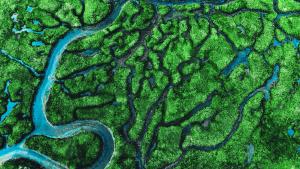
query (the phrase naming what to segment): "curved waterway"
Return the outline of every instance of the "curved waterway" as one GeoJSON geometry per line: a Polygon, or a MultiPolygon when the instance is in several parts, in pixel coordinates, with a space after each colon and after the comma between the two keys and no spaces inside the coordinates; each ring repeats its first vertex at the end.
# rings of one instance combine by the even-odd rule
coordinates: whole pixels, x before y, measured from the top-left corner
{"type": "MultiPolygon", "coordinates": [[[[11,147],[8,146],[0,151],[0,164],[10,160],[22,158],[28,159],[38,163],[45,168],[58,169],[63,169],[68,167],[34,150],[29,149],[24,146],[26,141],[33,136],[45,136],[49,138],[60,139],[74,136],[83,131],[92,132],[98,135],[102,139],[103,145],[103,149],[101,154],[95,163],[88,168],[97,169],[102,169],[108,167],[114,152],[114,138],[112,132],[108,127],[97,121],[93,120],[79,120],[65,125],[55,126],[48,121],[46,113],[46,106],[54,83],[56,79],[55,77],[56,71],[62,56],[68,45],[74,41],[93,34],[104,29],[108,26],[112,24],[119,15],[123,6],[126,2],[126,0],[110,0],[113,5],[113,9],[110,15],[98,24],[94,26],[90,26],[82,28],[75,28],[66,33],[62,38],[58,40],[51,50],[43,78],[37,90],[32,107],[32,113],[34,128],[33,132],[28,135],[19,143],[11,147]]],[[[279,66],[275,65],[273,77],[262,87],[257,89],[248,95],[241,104],[239,108],[239,114],[230,132],[221,143],[211,146],[191,146],[198,150],[208,151],[213,150],[223,146],[230,139],[237,129],[243,117],[243,109],[246,104],[253,96],[262,91],[267,94],[272,84],[276,83],[279,66]]],[[[230,2],[230,0],[197,0],[175,1],[148,0],[148,2],[156,6],[159,5],[164,5],[168,6],[189,4],[196,3],[204,3],[212,5],[218,5],[230,2]]],[[[4,51],[0,49],[0,53],[4,54],[7,57],[23,65],[21,61],[13,58],[4,51]]],[[[26,68],[35,73],[36,72],[24,64],[26,68]]],[[[136,160],[141,161],[141,157],[139,155],[136,160]]]]}
{"type": "Polygon", "coordinates": [[[37,90],[32,107],[32,113],[34,128],[33,132],[27,136],[19,143],[11,147],[7,147],[1,150],[0,151],[0,164],[4,163],[9,160],[24,158],[34,161],[46,168],[56,169],[67,168],[67,167],[36,151],[28,149],[24,146],[27,139],[33,136],[45,136],[49,138],[66,138],[74,136],[83,131],[92,132],[98,135],[103,140],[103,149],[101,155],[93,165],[88,168],[95,169],[102,169],[107,167],[111,160],[114,150],[114,138],[112,132],[108,127],[97,121],[91,120],[79,120],[65,125],[55,126],[48,121],[46,113],[46,106],[54,83],[56,79],[55,74],[62,56],[68,45],[74,41],[84,37],[89,36],[97,32],[102,30],[113,23],[119,15],[123,5],[125,4],[126,0],[121,0],[117,2],[111,0],[113,5],[113,9],[110,15],[100,23],[93,27],[75,28],[71,30],[60,39],[57,42],[53,47],[50,54],[44,76],[37,90]]]}

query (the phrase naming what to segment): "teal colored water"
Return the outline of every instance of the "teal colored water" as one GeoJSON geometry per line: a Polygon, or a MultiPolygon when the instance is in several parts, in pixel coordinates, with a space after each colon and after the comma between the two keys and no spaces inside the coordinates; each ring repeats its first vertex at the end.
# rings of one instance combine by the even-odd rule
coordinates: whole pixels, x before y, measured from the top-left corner
{"type": "Polygon", "coordinates": [[[33,11],[33,7],[29,6],[28,5],[26,11],[30,13],[33,11]]]}
{"type": "Polygon", "coordinates": [[[288,129],[288,134],[290,137],[294,136],[295,132],[293,129],[288,129]]]}
{"type": "MultiPolygon", "coordinates": [[[[54,83],[56,79],[55,74],[62,56],[68,45],[77,39],[91,35],[103,29],[112,24],[113,21],[118,17],[121,10],[126,1],[122,0],[116,3],[110,16],[109,16],[97,25],[92,27],[75,28],[71,30],[55,43],[50,53],[44,75],[34,97],[32,108],[32,114],[34,127],[34,131],[28,135],[17,145],[0,150],[0,164],[12,159],[23,158],[32,160],[47,168],[67,168],[67,167],[36,151],[28,149],[23,146],[27,139],[35,135],[40,135],[55,139],[61,139],[77,135],[78,134],[83,131],[92,132],[96,134],[100,137],[104,144],[102,148],[102,152],[97,161],[89,168],[100,169],[105,168],[110,162],[114,152],[114,138],[110,129],[98,121],[92,120],[80,120],[68,124],[57,126],[52,125],[48,120],[46,114],[46,106],[54,83]]],[[[43,45],[43,43],[39,41],[34,41],[31,45],[38,46],[43,45]]],[[[14,59],[3,50],[0,51],[4,53],[6,57],[14,59]]]]}
{"type": "Polygon", "coordinates": [[[3,113],[0,118],[0,124],[12,113],[14,109],[19,103],[17,102],[12,101],[10,97],[9,88],[9,86],[11,82],[9,79],[6,83],[4,91],[5,95],[8,97],[7,102],[8,102],[6,106],[6,112],[3,113]]]}
{"type": "Polygon", "coordinates": [[[239,52],[236,58],[234,58],[234,60],[227,66],[226,67],[222,72],[225,76],[228,76],[238,65],[243,64],[248,64],[248,57],[251,52],[251,49],[249,48],[245,48],[245,49],[239,52]]]}
{"type": "Polygon", "coordinates": [[[31,45],[35,47],[44,46],[45,44],[41,41],[33,41],[31,45]]]}
{"type": "Polygon", "coordinates": [[[41,23],[37,20],[33,20],[33,24],[35,25],[39,25],[41,23]]]}

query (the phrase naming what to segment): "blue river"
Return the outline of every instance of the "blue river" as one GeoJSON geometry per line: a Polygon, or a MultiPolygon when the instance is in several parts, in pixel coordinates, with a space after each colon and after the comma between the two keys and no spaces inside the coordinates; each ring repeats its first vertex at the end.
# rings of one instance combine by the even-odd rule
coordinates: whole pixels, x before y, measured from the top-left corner
{"type": "MultiPolygon", "coordinates": [[[[45,168],[58,169],[63,169],[67,167],[45,155],[26,147],[25,144],[28,139],[34,136],[45,136],[49,138],[60,139],[71,137],[76,135],[83,131],[92,132],[98,135],[102,139],[103,147],[101,154],[95,163],[88,168],[95,169],[102,169],[107,167],[112,159],[115,147],[114,146],[115,143],[112,131],[106,126],[98,121],[92,120],[80,120],[72,122],[68,124],[56,126],[50,123],[47,118],[46,111],[47,102],[51,93],[51,90],[56,80],[55,75],[61,59],[68,45],[77,40],[84,37],[89,36],[110,26],[116,19],[119,15],[123,6],[128,1],[124,0],[115,1],[111,0],[115,4],[111,14],[98,24],[94,26],[89,26],[81,28],[75,28],[66,33],[63,37],[56,42],[52,48],[48,60],[46,69],[33,100],[32,109],[32,118],[34,126],[34,130],[16,145],[0,150],[0,164],[2,164],[13,159],[25,158],[36,162],[45,168]]],[[[216,145],[202,148],[205,150],[215,149],[225,144],[231,137],[237,129],[242,119],[244,106],[256,93],[263,91],[265,94],[265,100],[269,99],[269,89],[278,81],[279,65],[275,65],[272,77],[267,81],[265,85],[251,93],[245,98],[243,103],[240,106],[240,113],[230,132],[222,142],[216,145]]],[[[210,0],[203,1],[199,0],[190,0],[179,3],[171,2],[165,2],[157,0],[153,0],[149,2],[155,5],[173,5],[193,3],[209,2],[214,5],[222,4],[228,1],[222,0],[218,0],[214,1],[210,0]]],[[[224,73],[226,74],[231,72],[236,65],[247,62],[247,57],[251,51],[251,50],[247,48],[239,53],[237,58],[228,69],[224,73]]],[[[32,72],[37,74],[33,69],[21,61],[13,58],[3,50],[0,50],[0,53],[14,61],[20,63],[32,72]]],[[[33,31],[24,27],[20,30],[14,30],[15,33],[19,33],[24,31],[29,32],[33,31]]],[[[27,11],[32,12],[33,8],[28,6],[27,11]]],[[[88,51],[87,54],[90,54],[94,52],[88,51]]],[[[12,105],[8,105],[8,107],[15,107],[12,105]]]]}
{"type": "MultiPolygon", "coordinates": [[[[92,132],[98,135],[102,139],[103,147],[101,154],[95,163],[88,168],[97,169],[102,169],[108,167],[114,152],[114,138],[111,130],[103,124],[94,120],[79,120],[68,124],[57,126],[52,125],[48,120],[46,114],[46,106],[53,86],[56,79],[55,74],[62,56],[68,45],[77,39],[92,35],[95,33],[104,29],[108,26],[112,24],[119,15],[122,8],[126,1],[124,0],[116,2],[112,14],[95,26],[91,27],[75,28],[66,33],[53,47],[49,56],[48,63],[42,80],[35,95],[32,107],[32,112],[34,128],[33,132],[28,135],[19,143],[11,147],[7,147],[1,150],[0,151],[0,164],[2,164],[9,160],[23,158],[35,161],[45,168],[58,169],[67,168],[67,167],[40,153],[36,151],[26,148],[25,144],[28,139],[34,136],[45,136],[49,138],[61,139],[71,137],[76,135],[83,131],[92,132]]],[[[7,57],[19,63],[26,64],[19,60],[13,58],[3,50],[0,52],[7,57]]],[[[12,102],[9,102],[7,107],[11,109],[15,106],[12,102]]],[[[40,43],[35,41],[36,46],[43,45],[40,43]]],[[[26,11],[31,12],[32,8],[28,7],[26,11]]],[[[25,28],[22,31],[31,31],[25,28]]],[[[11,112],[8,112],[3,118],[11,112]]],[[[19,33],[15,29],[15,33],[19,33]]],[[[30,70],[30,66],[26,68],[30,70]]]]}
{"type": "Polygon", "coordinates": [[[10,97],[9,89],[8,89],[11,82],[9,79],[6,83],[4,91],[5,95],[8,97],[7,100],[7,104],[5,113],[1,115],[0,120],[0,124],[11,114],[14,109],[19,103],[19,102],[12,101],[10,97]]]}

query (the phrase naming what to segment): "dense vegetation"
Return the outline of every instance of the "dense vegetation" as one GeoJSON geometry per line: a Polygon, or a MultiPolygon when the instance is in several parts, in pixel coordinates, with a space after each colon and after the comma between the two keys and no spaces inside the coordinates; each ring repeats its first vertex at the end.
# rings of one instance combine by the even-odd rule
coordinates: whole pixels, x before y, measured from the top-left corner
{"type": "MultiPolygon", "coordinates": [[[[47,116],[53,124],[64,124],[80,119],[92,119],[100,121],[112,129],[115,139],[116,150],[109,168],[115,169],[148,168],[212,168],[300,168],[300,49],[299,45],[300,33],[300,2],[296,0],[229,0],[222,2],[210,0],[192,3],[175,2],[171,5],[153,3],[149,0],[131,0],[124,5],[121,13],[112,25],[95,34],[72,43],[65,52],[56,75],[58,79],[52,91],[47,108],[47,116]]],[[[1,51],[0,56],[0,114],[7,111],[8,100],[19,102],[9,116],[0,124],[1,148],[18,143],[23,136],[32,131],[31,112],[32,101],[42,76],[52,47],[66,32],[76,27],[93,26],[108,16],[115,6],[107,0],[93,1],[70,0],[64,1],[32,0],[1,0],[0,5],[0,50],[4,50],[15,59],[9,58],[1,51]],[[22,30],[25,26],[35,31],[24,31],[16,33],[13,29],[22,30]],[[34,41],[43,41],[43,46],[31,46],[34,41]],[[8,79],[11,81],[6,94],[5,89],[8,79]],[[17,13],[17,21],[12,18],[17,13]],[[26,66],[19,64],[21,59],[26,66]],[[28,7],[32,7],[32,11],[28,12],[28,7]]],[[[41,137],[35,137],[29,140],[26,145],[72,168],[85,168],[91,164],[101,152],[102,141],[91,133],[83,133],[71,138],[58,140],[41,137]]],[[[21,166],[36,168],[38,164],[23,159],[6,163],[1,168],[17,168],[21,166]]]]}

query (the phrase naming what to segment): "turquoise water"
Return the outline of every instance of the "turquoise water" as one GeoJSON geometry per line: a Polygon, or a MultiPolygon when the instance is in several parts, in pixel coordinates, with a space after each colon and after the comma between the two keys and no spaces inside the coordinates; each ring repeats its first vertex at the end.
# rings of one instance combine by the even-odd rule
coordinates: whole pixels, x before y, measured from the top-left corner
{"type": "Polygon", "coordinates": [[[226,66],[224,70],[221,72],[226,76],[228,76],[238,65],[243,64],[248,64],[248,57],[251,52],[251,49],[249,48],[245,48],[245,49],[239,52],[236,58],[234,58],[234,59],[230,64],[226,66]]]}
{"type": "Polygon", "coordinates": [[[288,129],[288,132],[287,132],[290,137],[294,136],[295,132],[293,129],[288,129]]]}
{"type": "Polygon", "coordinates": [[[30,13],[33,11],[33,7],[29,6],[28,5],[26,11],[30,13]]]}
{"type": "MultiPolygon", "coordinates": [[[[110,16],[109,16],[100,23],[94,27],[75,28],[67,33],[60,39],[56,43],[51,50],[43,78],[40,83],[33,101],[32,110],[32,115],[34,127],[34,131],[23,139],[20,143],[12,147],[8,147],[4,149],[0,150],[0,164],[11,159],[24,158],[32,160],[47,168],[67,168],[67,167],[36,151],[25,148],[24,145],[27,139],[36,135],[40,135],[56,139],[68,138],[69,137],[74,136],[83,131],[92,132],[98,135],[102,140],[104,144],[102,148],[102,152],[97,161],[89,168],[101,169],[105,168],[109,164],[114,152],[114,138],[111,131],[108,127],[97,121],[91,120],[80,120],[68,124],[57,126],[52,125],[48,120],[46,114],[46,106],[54,83],[56,79],[55,77],[56,71],[62,56],[68,45],[74,41],[80,38],[91,35],[107,27],[118,17],[121,10],[126,1],[124,0],[120,0],[116,5],[110,16]]],[[[18,61],[18,63],[24,63],[15,59],[9,55],[3,50],[0,51],[11,60],[18,61]]],[[[41,45],[40,41],[36,41],[31,45],[41,45]]],[[[10,107],[14,107],[11,104],[10,107]]],[[[27,31],[25,26],[25,31],[27,31]]]]}
{"type": "Polygon", "coordinates": [[[6,107],[6,112],[2,115],[0,119],[0,123],[2,123],[12,112],[16,106],[17,106],[18,102],[13,102],[12,100],[8,99],[8,103],[6,107]]]}
{"type": "Polygon", "coordinates": [[[273,41],[273,46],[275,47],[279,47],[283,45],[281,44],[283,43],[279,42],[275,37],[273,41]]]}
{"type": "Polygon", "coordinates": [[[8,80],[6,83],[4,91],[5,95],[8,97],[7,101],[8,103],[6,107],[6,112],[3,113],[0,118],[0,124],[11,114],[14,109],[19,103],[17,102],[12,101],[10,97],[9,88],[9,84],[10,86],[11,81],[8,80]]]}
{"type": "Polygon", "coordinates": [[[97,49],[90,49],[86,50],[82,52],[81,51],[81,55],[85,57],[89,57],[93,56],[99,52],[97,49]]]}
{"type": "Polygon", "coordinates": [[[25,25],[19,30],[18,30],[15,28],[12,29],[12,31],[13,33],[18,34],[25,32],[29,33],[33,33],[41,35],[45,34],[44,33],[44,31],[35,31],[31,29],[26,27],[26,25],[25,25]]]}
{"type": "Polygon", "coordinates": [[[14,57],[8,54],[8,52],[2,49],[0,49],[0,54],[13,61],[21,65],[30,71],[34,76],[39,77],[41,76],[35,69],[27,64],[21,60],[14,57]]]}
{"type": "Polygon", "coordinates": [[[270,90],[273,86],[274,85],[276,84],[277,81],[278,83],[279,77],[280,66],[277,63],[274,67],[272,76],[266,83],[264,87],[264,94],[265,100],[269,100],[270,96],[270,90]]]}
{"type": "MultiPolygon", "coordinates": [[[[76,28],[68,32],[60,39],[57,42],[53,47],[49,56],[44,76],[39,85],[33,102],[32,109],[33,122],[35,130],[23,140],[20,144],[0,150],[0,163],[5,162],[11,159],[22,158],[30,159],[37,162],[47,168],[67,168],[67,167],[36,151],[28,149],[23,146],[28,138],[36,135],[40,135],[56,139],[60,139],[73,136],[83,131],[93,132],[99,136],[103,141],[104,144],[103,151],[96,163],[94,163],[90,168],[105,168],[109,163],[112,157],[114,150],[114,138],[109,128],[98,121],[90,120],[86,120],[76,121],[68,124],[57,126],[52,125],[48,120],[46,114],[46,106],[53,86],[56,79],[55,76],[57,68],[64,52],[69,44],[78,39],[92,34],[105,28],[113,22],[119,14],[122,6],[127,1],[117,1],[119,3],[109,17],[94,27],[76,28]]],[[[255,90],[246,97],[240,106],[239,111],[240,113],[229,134],[220,144],[203,149],[207,150],[214,149],[224,145],[231,137],[237,129],[242,119],[243,113],[242,115],[243,109],[246,104],[259,90],[255,90]]],[[[247,57],[251,51],[248,47],[246,49],[238,53],[237,58],[233,60],[232,64],[230,64],[224,74],[230,73],[237,65],[247,63],[247,57]]],[[[263,87],[264,91],[269,92],[271,87],[278,81],[279,65],[275,65],[272,76],[263,87]]],[[[252,159],[254,152],[254,145],[252,149],[250,144],[249,149],[249,159],[252,159]]],[[[215,3],[221,3],[225,1],[218,1],[215,3]]],[[[189,1],[185,3],[196,2],[194,1],[189,1]]],[[[141,156],[136,159],[140,160],[141,156]]]]}
{"type": "Polygon", "coordinates": [[[298,39],[294,38],[293,38],[292,42],[294,46],[294,48],[298,48],[300,41],[298,39]]]}
{"type": "Polygon", "coordinates": [[[39,25],[41,23],[37,20],[33,20],[33,24],[35,25],[39,25]]]}
{"type": "Polygon", "coordinates": [[[33,41],[31,45],[35,47],[44,46],[45,44],[41,41],[33,41]]]}
{"type": "Polygon", "coordinates": [[[18,18],[17,20],[18,15],[19,14],[15,13],[11,16],[11,18],[13,21],[14,22],[18,22],[18,18]]]}
{"type": "Polygon", "coordinates": [[[248,154],[247,160],[247,164],[250,164],[252,161],[254,156],[255,148],[254,150],[254,145],[253,144],[249,144],[248,147],[248,152],[247,156],[248,154]]]}
{"type": "Polygon", "coordinates": [[[279,41],[275,38],[274,38],[273,42],[273,46],[276,47],[280,47],[284,44],[288,43],[292,43],[294,48],[297,49],[300,43],[300,40],[296,38],[287,38],[281,42],[279,41]]]}

